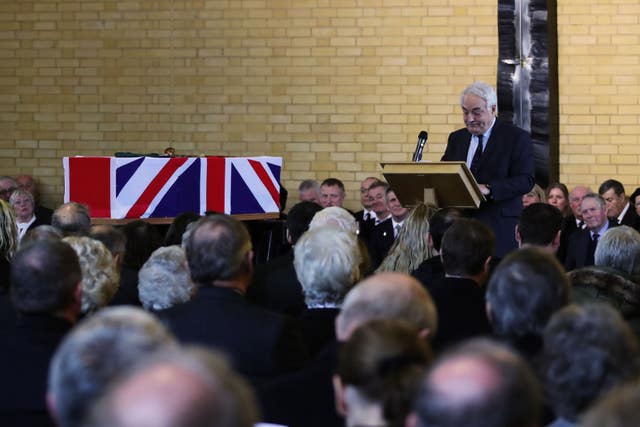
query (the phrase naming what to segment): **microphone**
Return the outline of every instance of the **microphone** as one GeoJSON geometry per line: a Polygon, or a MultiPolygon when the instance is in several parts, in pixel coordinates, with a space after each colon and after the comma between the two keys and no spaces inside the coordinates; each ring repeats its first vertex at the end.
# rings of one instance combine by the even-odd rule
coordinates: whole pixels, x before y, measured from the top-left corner
{"type": "Polygon", "coordinates": [[[419,133],[418,138],[417,144],[412,160],[414,162],[419,162],[422,158],[422,153],[428,137],[428,135],[427,131],[423,130],[419,133]]]}

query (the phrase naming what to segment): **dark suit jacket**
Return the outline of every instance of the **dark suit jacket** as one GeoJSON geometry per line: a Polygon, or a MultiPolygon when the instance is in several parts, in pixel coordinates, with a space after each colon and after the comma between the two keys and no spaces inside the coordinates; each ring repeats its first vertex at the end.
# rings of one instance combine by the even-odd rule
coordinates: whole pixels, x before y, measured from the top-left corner
{"type": "Polygon", "coordinates": [[[247,291],[247,300],[251,303],[267,309],[294,317],[299,316],[306,308],[301,286],[297,278],[293,262],[293,250],[274,259],[264,264],[257,266],[250,286],[247,291]]]}
{"type": "MultiPolygon", "coordinates": [[[[639,217],[638,216],[634,206],[630,204],[629,208],[628,208],[619,225],[626,225],[633,228],[637,228],[638,224],[639,217]]],[[[616,221],[617,223],[617,218],[616,221]]]]}
{"type": "Polygon", "coordinates": [[[229,357],[234,367],[253,381],[257,381],[300,368],[307,359],[299,328],[293,321],[285,316],[249,304],[242,295],[232,289],[213,286],[201,286],[196,294],[190,301],[159,312],[160,317],[181,342],[205,345],[225,352],[229,357]]]}
{"type": "Polygon", "coordinates": [[[46,224],[50,225],[51,223],[52,216],[53,212],[53,210],[40,205],[35,205],[34,209],[34,213],[37,219],[40,223],[38,224],[46,224]]]}
{"type": "Polygon", "coordinates": [[[359,225],[359,236],[364,242],[368,244],[374,227],[375,227],[375,220],[372,219],[365,221],[363,217],[364,215],[364,209],[355,213],[354,216],[359,225]]]}
{"type": "MultiPolygon", "coordinates": [[[[593,264],[587,262],[590,240],[591,242],[591,237],[589,229],[585,229],[573,233],[569,239],[566,257],[564,265],[567,272],[579,268],[585,267],[593,264]]],[[[615,221],[609,221],[609,229],[618,225],[615,221]]]]}
{"type": "Polygon", "coordinates": [[[570,238],[575,232],[580,231],[577,226],[575,216],[571,214],[563,218],[563,221],[561,226],[560,245],[556,254],[559,261],[560,261],[563,265],[566,259],[569,241],[570,238]]]}
{"type": "Polygon", "coordinates": [[[414,272],[410,273],[421,282],[426,289],[429,284],[437,280],[442,280],[445,276],[444,269],[440,255],[436,255],[422,262],[414,272]]]}
{"type": "Polygon", "coordinates": [[[0,426],[44,426],[53,425],[47,414],[45,400],[49,363],[58,345],[72,325],[66,320],[46,315],[20,315],[12,325],[2,327],[0,331],[0,373],[5,386],[0,388],[0,426]]]}
{"type": "MultiPolygon", "coordinates": [[[[496,246],[495,255],[501,257],[518,246],[515,240],[515,228],[522,209],[521,197],[534,186],[534,171],[533,150],[530,135],[524,130],[497,119],[495,123],[480,162],[475,178],[478,183],[490,185],[492,192],[492,199],[482,203],[479,209],[472,212],[473,216],[491,227],[496,235],[496,246]]],[[[445,152],[442,157],[442,161],[466,161],[468,151],[472,134],[464,127],[450,134],[445,152]]]]}
{"type": "Polygon", "coordinates": [[[307,309],[301,314],[300,319],[303,339],[308,350],[310,357],[313,358],[325,348],[329,344],[336,340],[335,333],[335,320],[340,311],[340,308],[314,308],[312,309],[307,309]]]}
{"type": "Polygon", "coordinates": [[[438,329],[433,343],[436,350],[440,351],[446,347],[468,338],[481,335],[490,335],[491,330],[486,313],[485,302],[485,289],[471,279],[463,278],[446,277],[426,285],[435,303],[438,314],[438,329]]]}
{"type": "Polygon", "coordinates": [[[370,237],[368,247],[372,265],[372,269],[375,270],[382,262],[387,255],[389,250],[395,241],[392,218],[389,218],[374,227],[370,237]]]}

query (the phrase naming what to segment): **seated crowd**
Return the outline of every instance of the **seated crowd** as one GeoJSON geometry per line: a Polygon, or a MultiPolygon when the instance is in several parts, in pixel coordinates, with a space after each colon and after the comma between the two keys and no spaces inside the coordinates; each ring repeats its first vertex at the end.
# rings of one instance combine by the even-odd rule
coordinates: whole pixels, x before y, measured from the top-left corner
{"type": "Polygon", "coordinates": [[[27,174],[15,178],[0,176],[0,370],[6,385],[0,389],[0,426],[121,427],[245,427],[256,426],[321,427],[495,427],[632,426],[640,415],[640,226],[640,188],[628,197],[622,184],[612,179],[603,182],[596,193],[581,185],[569,191],[563,183],[551,184],[544,190],[537,186],[521,197],[524,208],[514,231],[519,247],[499,260],[494,255],[496,239],[492,229],[460,210],[420,204],[409,209],[401,204],[393,188],[376,177],[365,177],[360,186],[362,210],[354,213],[344,208],[345,188],[340,179],[306,180],[299,185],[299,201],[285,215],[286,249],[267,262],[257,262],[248,227],[229,215],[184,213],[176,217],[164,236],[156,226],[138,219],[121,226],[93,225],[87,206],[67,202],[53,211],[38,204],[37,182],[27,174]]]}

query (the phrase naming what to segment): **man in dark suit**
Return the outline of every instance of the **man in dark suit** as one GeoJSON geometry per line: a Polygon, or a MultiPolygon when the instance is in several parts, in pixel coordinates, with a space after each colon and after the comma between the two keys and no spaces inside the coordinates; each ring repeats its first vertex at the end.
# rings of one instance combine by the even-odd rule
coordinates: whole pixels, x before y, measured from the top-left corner
{"type": "Polygon", "coordinates": [[[379,179],[374,177],[367,177],[360,183],[360,190],[361,202],[363,209],[355,213],[354,215],[359,225],[360,234],[359,235],[367,244],[372,230],[375,225],[376,213],[371,208],[372,201],[369,196],[369,190],[371,185],[379,181],[379,179]]]}
{"type": "Polygon", "coordinates": [[[594,255],[598,240],[610,227],[615,227],[617,224],[613,221],[608,220],[607,215],[606,202],[600,195],[593,193],[588,193],[582,200],[581,207],[583,219],[586,225],[586,229],[575,232],[569,240],[565,262],[565,268],[567,272],[577,268],[594,265],[594,255]]]}
{"type": "MultiPolygon", "coordinates": [[[[294,252],[292,250],[264,264],[258,265],[247,292],[247,299],[254,304],[284,314],[297,317],[306,309],[300,283],[297,278],[294,266],[294,252]]],[[[300,237],[306,232],[313,217],[322,207],[315,202],[305,201],[295,205],[290,209],[286,221],[286,233],[287,241],[294,247],[300,237]]]]}
{"type": "Polygon", "coordinates": [[[485,285],[489,275],[491,259],[495,244],[495,239],[492,230],[476,219],[461,218],[454,222],[445,233],[442,242],[442,259],[446,277],[426,285],[435,303],[438,314],[438,332],[434,341],[434,347],[439,350],[465,339],[480,335],[488,335],[491,331],[485,308],[485,285]]]}
{"type": "Polygon", "coordinates": [[[516,239],[520,247],[533,246],[541,247],[555,255],[560,245],[561,229],[563,218],[560,212],[555,206],[545,203],[533,203],[523,209],[519,222],[516,228],[516,239]]]}
{"type": "Polygon", "coordinates": [[[450,134],[442,161],[465,161],[469,167],[486,199],[471,215],[491,227],[496,236],[496,257],[502,257],[511,250],[517,247],[514,235],[514,230],[522,208],[522,195],[528,192],[534,185],[534,164],[531,138],[527,132],[510,124],[496,118],[497,108],[497,97],[493,88],[485,83],[476,82],[466,88],[461,95],[461,106],[466,127],[450,134]]]}
{"type": "Polygon", "coordinates": [[[583,186],[575,186],[569,194],[569,202],[572,213],[564,218],[561,230],[560,241],[560,245],[557,252],[557,257],[563,265],[565,261],[569,239],[574,232],[584,229],[585,225],[583,220],[580,206],[583,198],[587,194],[593,192],[590,188],[583,186]]]}
{"type": "Polygon", "coordinates": [[[6,385],[0,389],[0,426],[41,426],[52,425],[46,413],[45,395],[49,363],[57,346],[76,321],[80,310],[82,288],[81,283],[82,277],[78,258],[74,250],[64,242],[51,240],[32,243],[20,250],[13,259],[11,274],[11,297],[18,314],[17,320],[13,324],[0,326],[0,373],[6,385]]]}
{"type": "Polygon", "coordinates": [[[244,224],[228,215],[217,214],[204,217],[196,222],[186,243],[186,255],[192,279],[200,288],[189,302],[172,307],[159,314],[180,341],[214,347],[226,353],[237,370],[256,382],[301,367],[306,358],[306,353],[299,333],[285,316],[250,305],[245,299],[245,294],[250,282],[253,271],[251,238],[244,224]]]}
{"type": "Polygon", "coordinates": [[[390,249],[398,235],[410,210],[401,205],[393,189],[385,185],[378,188],[382,189],[386,187],[386,192],[385,201],[390,217],[374,227],[369,243],[369,250],[373,271],[379,266],[387,255],[390,249]]]}
{"type": "Polygon", "coordinates": [[[614,179],[610,179],[603,182],[600,186],[598,192],[602,196],[606,203],[607,217],[618,225],[626,225],[635,228],[637,227],[638,217],[634,206],[631,206],[622,183],[614,179]]]}

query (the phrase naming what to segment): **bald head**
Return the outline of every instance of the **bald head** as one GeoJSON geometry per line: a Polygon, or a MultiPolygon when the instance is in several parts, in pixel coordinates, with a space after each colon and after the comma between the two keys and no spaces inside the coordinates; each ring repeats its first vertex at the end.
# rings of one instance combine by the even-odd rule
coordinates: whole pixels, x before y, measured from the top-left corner
{"type": "Polygon", "coordinates": [[[69,202],[62,205],[55,210],[52,217],[52,225],[62,231],[65,236],[72,235],[79,235],[83,236],[88,234],[91,225],[91,221],[88,208],[81,204],[73,202],[69,202]]]}
{"type": "Polygon", "coordinates": [[[357,284],[346,296],[341,311],[336,320],[336,335],[339,341],[346,341],[354,330],[367,321],[377,319],[399,319],[404,320],[421,330],[427,330],[431,336],[436,333],[437,325],[437,314],[434,303],[430,296],[416,279],[404,274],[392,272],[385,272],[371,276],[357,284]]]}
{"type": "Polygon", "coordinates": [[[443,427],[524,427],[537,425],[540,405],[540,396],[536,381],[528,366],[516,355],[505,347],[487,340],[472,340],[443,356],[426,377],[423,387],[419,393],[415,408],[417,427],[436,425],[443,427]]]}
{"type": "Polygon", "coordinates": [[[572,212],[575,217],[580,219],[582,218],[581,207],[580,209],[581,202],[585,195],[590,193],[593,191],[589,187],[583,186],[576,186],[569,194],[569,201],[572,212]]]}

